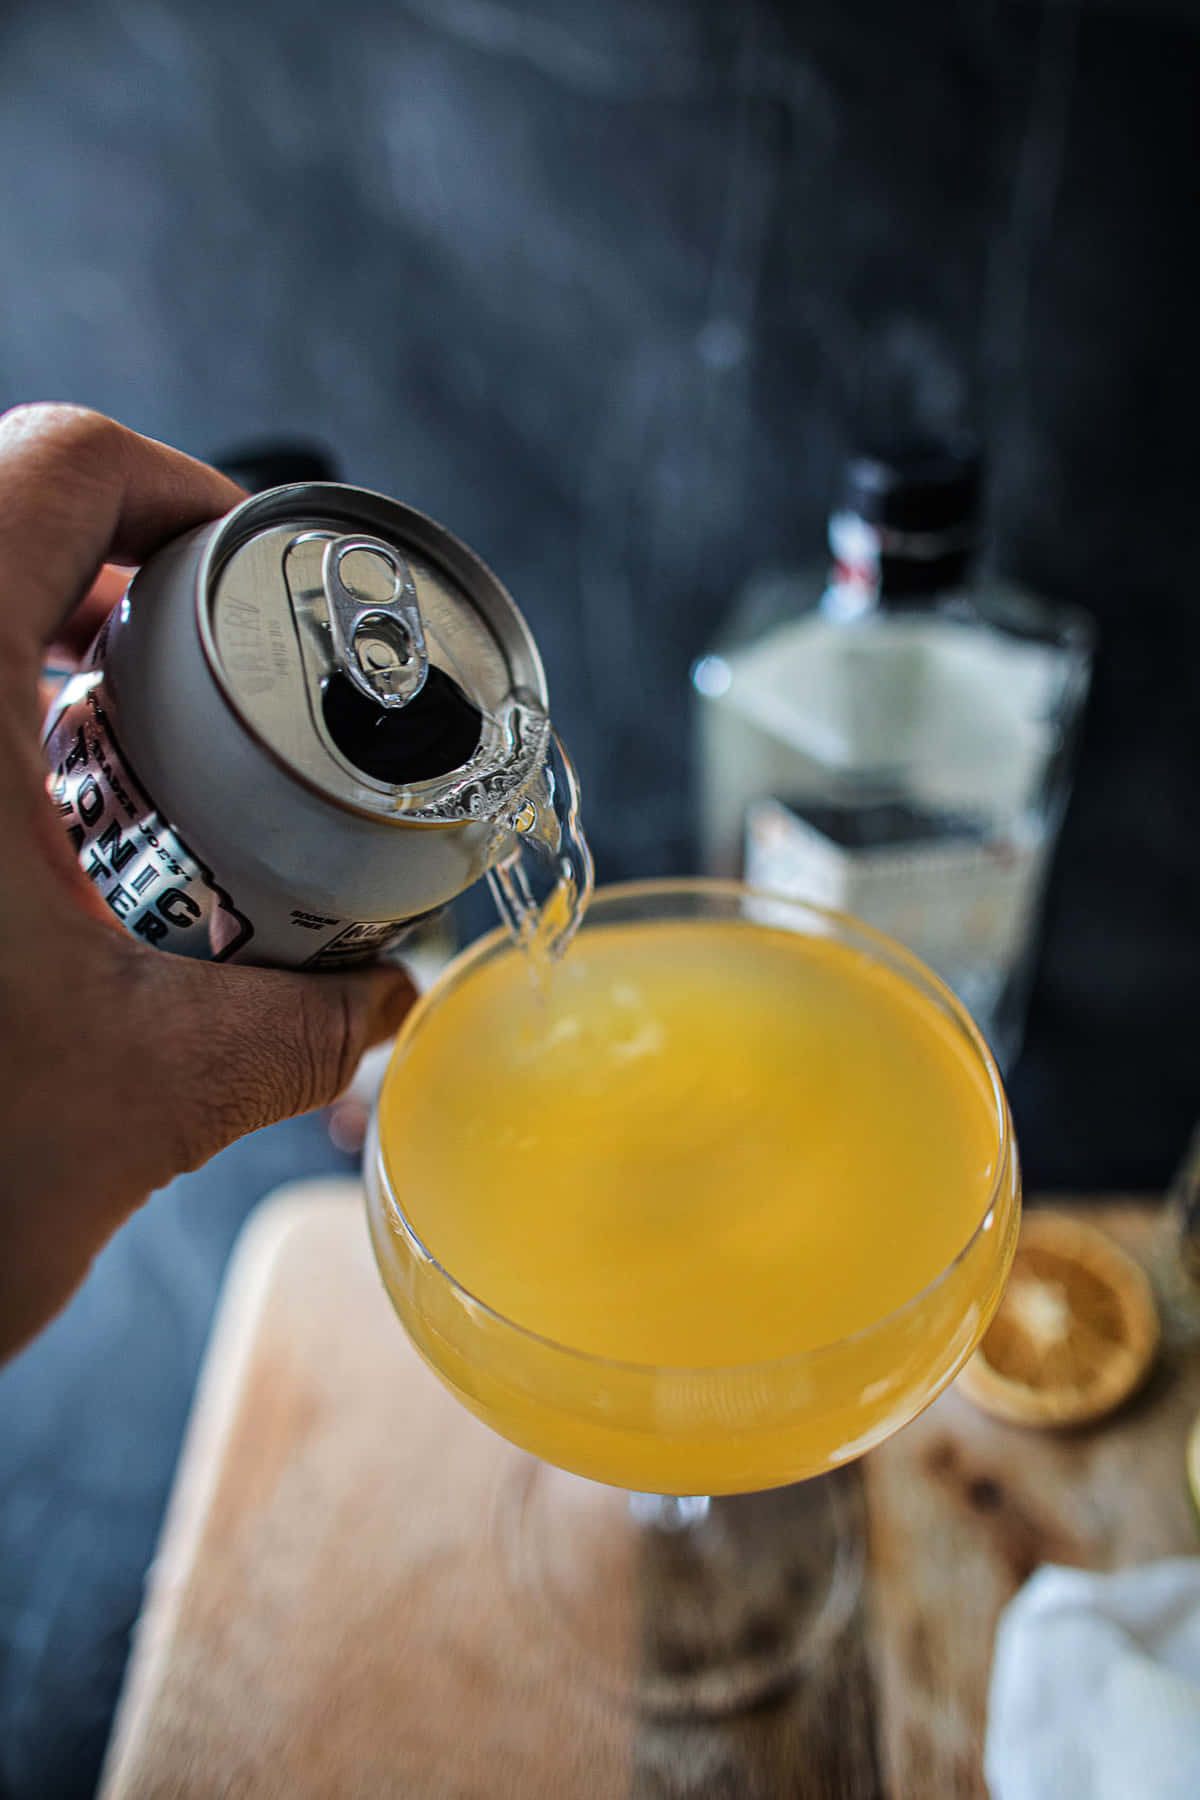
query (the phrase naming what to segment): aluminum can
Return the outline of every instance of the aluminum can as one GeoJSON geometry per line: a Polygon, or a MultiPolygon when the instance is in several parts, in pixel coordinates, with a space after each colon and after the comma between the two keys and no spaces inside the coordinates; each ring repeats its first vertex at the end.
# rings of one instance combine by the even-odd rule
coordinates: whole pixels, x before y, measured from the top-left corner
{"type": "Polygon", "coordinates": [[[46,724],[49,792],[84,872],[124,927],[156,947],[202,959],[318,969],[374,959],[514,850],[517,814],[542,774],[551,735],[542,662],[527,626],[501,583],[465,545],[426,516],[389,498],[339,484],[302,482],[255,495],[222,519],[169,543],[141,568],[96,640],[81,671],[64,683],[46,724]]]}

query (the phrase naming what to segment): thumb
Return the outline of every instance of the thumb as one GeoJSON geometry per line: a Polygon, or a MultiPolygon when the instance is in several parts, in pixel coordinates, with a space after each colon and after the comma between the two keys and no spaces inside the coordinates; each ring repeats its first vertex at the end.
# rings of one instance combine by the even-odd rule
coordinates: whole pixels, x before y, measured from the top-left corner
{"type": "Polygon", "coordinates": [[[144,983],[141,997],[155,1019],[147,1040],[155,1045],[151,1083],[158,1093],[156,1112],[171,1135],[163,1150],[180,1168],[195,1168],[237,1138],[265,1126],[330,1103],[349,1082],[365,1050],[395,1033],[417,995],[408,973],[394,967],[330,974],[303,974],[234,965],[205,964],[155,954],[152,980],[144,983]],[[169,1035],[162,1030],[164,1016],[174,1023],[169,1035]]]}

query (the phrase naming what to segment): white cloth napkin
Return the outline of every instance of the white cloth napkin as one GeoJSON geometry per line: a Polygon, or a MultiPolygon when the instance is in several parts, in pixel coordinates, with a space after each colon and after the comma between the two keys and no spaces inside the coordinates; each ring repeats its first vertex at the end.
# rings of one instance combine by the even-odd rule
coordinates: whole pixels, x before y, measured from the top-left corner
{"type": "Polygon", "coordinates": [[[1000,1617],[991,1681],[984,1768],[992,1800],[1200,1800],[1200,1557],[1172,1559],[1107,1575],[1048,1565],[1033,1576],[1000,1617]]]}

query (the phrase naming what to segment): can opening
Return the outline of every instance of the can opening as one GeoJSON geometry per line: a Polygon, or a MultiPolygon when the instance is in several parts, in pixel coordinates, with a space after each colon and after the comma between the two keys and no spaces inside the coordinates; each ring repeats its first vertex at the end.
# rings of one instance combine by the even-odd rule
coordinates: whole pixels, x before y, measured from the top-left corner
{"type": "Polygon", "coordinates": [[[479,745],[484,717],[455,681],[441,669],[430,663],[423,688],[401,708],[385,708],[370,701],[343,672],[335,672],[325,684],[322,700],[323,720],[335,745],[352,764],[370,777],[398,787],[452,773],[469,762],[479,745]]]}

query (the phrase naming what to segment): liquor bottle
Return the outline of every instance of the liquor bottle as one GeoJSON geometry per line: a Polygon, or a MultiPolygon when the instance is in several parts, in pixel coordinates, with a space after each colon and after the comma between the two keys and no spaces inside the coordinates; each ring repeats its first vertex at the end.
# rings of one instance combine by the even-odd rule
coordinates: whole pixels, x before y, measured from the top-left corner
{"type": "Polygon", "coordinates": [[[1090,619],[979,571],[981,461],[972,443],[954,442],[856,456],[847,464],[840,503],[828,522],[832,564],[806,572],[767,571],[750,578],[721,641],[693,667],[703,852],[706,869],[849,912],[905,943],[939,972],[973,1014],[1003,1065],[1010,1066],[1019,1051],[1047,869],[1069,794],[1073,755],[1092,662],[1090,619]]]}

